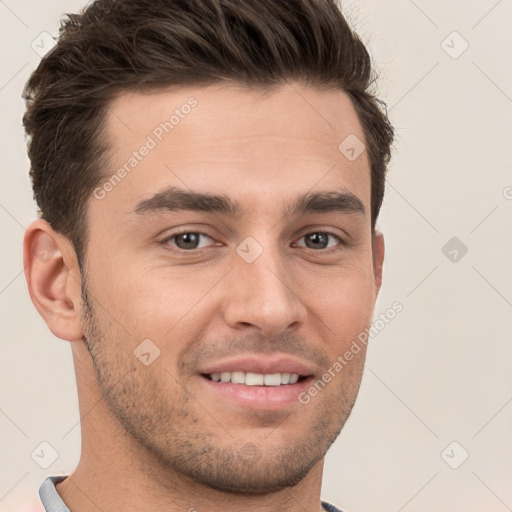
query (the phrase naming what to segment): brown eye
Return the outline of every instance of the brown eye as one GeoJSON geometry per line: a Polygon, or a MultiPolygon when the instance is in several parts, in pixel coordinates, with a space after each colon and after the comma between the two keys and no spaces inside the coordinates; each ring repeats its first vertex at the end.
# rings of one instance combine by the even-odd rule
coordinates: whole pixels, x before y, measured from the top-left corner
{"type": "Polygon", "coordinates": [[[205,247],[205,244],[200,248],[201,237],[203,237],[211,240],[209,236],[203,233],[193,232],[186,232],[182,233],[175,234],[167,238],[164,242],[165,244],[169,244],[179,249],[186,250],[192,250],[205,247]]]}
{"type": "Polygon", "coordinates": [[[324,232],[314,232],[304,235],[300,240],[304,239],[305,245],[297,244],[312,249],[321,249],[319,250],[330,248],[341,243],[341,239],[336,235],[332,233],[324,232]],[[330,239],[335,241],[335,243],[331,243],[330,239]]]}

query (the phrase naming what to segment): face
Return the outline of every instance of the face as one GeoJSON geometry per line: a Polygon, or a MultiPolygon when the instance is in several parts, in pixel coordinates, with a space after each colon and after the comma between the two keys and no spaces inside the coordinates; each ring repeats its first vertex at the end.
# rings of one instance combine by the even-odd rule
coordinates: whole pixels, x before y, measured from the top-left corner
{"type": "Polygon", "coordinates": [[[298,483],[325,454],[348,418],[359,388],[365,353],[364,348],[305,405],[298,399],[345,353],[361,331],[368,327],[380,284],[379,255],[372,252],[369,162],[365,150],[357,159],[348,159],[337,147],[349,135],[365,140],[352,103],[342,91],[323,92],[293,84],[266,93],[222,85],[145,94],[124,93],[110,105],[106,126],[110,161],[104,178],[88,203],[88,243],[85,255],[83,333],[93,361],[97,383],[112,415],[151,459],[165,468],[222,491],[257,493],[268,492],[298,483]]]}

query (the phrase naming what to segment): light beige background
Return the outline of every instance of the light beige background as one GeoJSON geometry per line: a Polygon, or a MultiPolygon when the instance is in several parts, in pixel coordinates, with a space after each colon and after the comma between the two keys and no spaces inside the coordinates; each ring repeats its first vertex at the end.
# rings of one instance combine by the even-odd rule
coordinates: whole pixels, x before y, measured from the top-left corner
{"type": "MultiPolygon", "coordinates": [[[[398,299],[404,310],[371,341],[361,392],[349,422],[327,456],[322,496],[350,512],[512,511],[512,239],[511,234],[512,202],[511,141],[512,129],[512,1],[416,0],[344,1],[344,10],[369,46],[381,72],[380,90],[397,131],[397,142],[380,223],[387,243],[384,283],[376,309],[376,316],[398,299]],[[453,263],[441,249],[454,236],[468,248],[468,252],[453,263]],[[457,470],[447,465],[459,463],[466,450],[470,456],[457,470]],[[456,58],[466,43],[470,46],[456,58]]],[[[80,449],[80,426],[70,346],[52,336],[29,300],[23,273],[21,245],[24,227],[35,217],[21,119],[24,107],[20,94],[27,78],[40,59],[30,45],[43,32],[56,34],[60,15],[83,7],[83,0],[55,0],[48,2],[0,0],[0,85],[2,181],[0,191],[0,220],[2,228],[2,262],[0,269],[1,342],[0,453],[0,511],[24,511],[24,505],[37,499],[37,490],[46,475],[68,473],[77,465],[80,449]],[[30,455],[44,441],[51,444],[60,456],[47,470],[41,469],[30,455]]]]}

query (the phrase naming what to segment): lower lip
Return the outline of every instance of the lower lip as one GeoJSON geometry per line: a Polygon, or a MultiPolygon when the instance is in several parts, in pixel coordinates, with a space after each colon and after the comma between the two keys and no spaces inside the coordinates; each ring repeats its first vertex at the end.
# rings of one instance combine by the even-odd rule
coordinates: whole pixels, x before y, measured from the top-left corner
{"type": "Polygon", "coordinates": [[[242,406],[255,409],[270,410],[276,410],[281,409],[292,404],[299,404],[298,395],[309,387],[313,377],[308,377],[296,383],[278,386],[251,386],[240,384],[217,382],[201,376],[204,385],[218,397],[223,397],[242,406]]]}

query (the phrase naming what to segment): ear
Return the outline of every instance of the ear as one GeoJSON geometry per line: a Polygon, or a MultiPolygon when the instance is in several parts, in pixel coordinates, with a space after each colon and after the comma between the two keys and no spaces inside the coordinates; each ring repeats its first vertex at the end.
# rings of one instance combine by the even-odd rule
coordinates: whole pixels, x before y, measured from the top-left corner
{"type": "Polygon", "coordinates": [[[53,334],[59,338],[69,341],[81,340],[83,336],[80,321],[81,295],[81,277],[77,259],[73,246],[67,238],[53,230],[48,222],[40,219],[31,223],[26,230],[24,240],[24,270],[30,296],[32,301],[53,334]]]}
{"type": "Polygon", "coordinates": [[[384,257],[385,250],[384,237],[382,233],[376,230],[373,236],[372,244],[373,256],[373,265],[375,288],[375,297],[376,299],[380,290],[382,282],[382,277],[384,257]]]}

